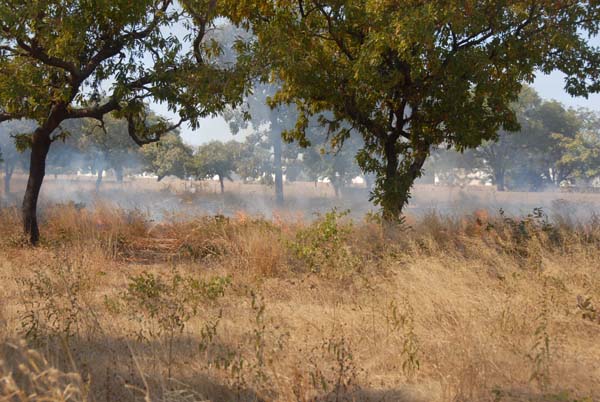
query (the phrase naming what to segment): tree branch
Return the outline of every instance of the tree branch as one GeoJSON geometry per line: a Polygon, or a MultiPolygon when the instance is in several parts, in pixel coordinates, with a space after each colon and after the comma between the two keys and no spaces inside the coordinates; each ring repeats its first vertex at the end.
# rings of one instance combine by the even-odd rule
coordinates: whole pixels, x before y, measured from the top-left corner
{"type": "Polygon", "coordinates": [[[138,146],[142,146],[148,144],[159,141],[163,135],[180,127],[184,121],[182,117],[178,123],[170,126],[165,127],[165,129],[157,132],[152,133],[152,137],[140,137],[137,127],[136,120],[134,115],[127,116],[128,124],[128,133],[131,138],[138,146]]]}
{"type": "Polygon", "coordinates": [[[12,114],[7,113],[3,112],[0,112],[0,122],[2,122],[11,120],[19,118],[19,117],[12,114]]]}
{"type": "Polygon", "coordinates": [[[78,69],[74,64],[53,56],[48,55],[44,49],[39,44],[35,38],[31,39],[28,44],[21,38],[16,38],[16,42],[20,48],[26,52],[26,56],[33,58],[47,65],[59,68],[68,72],[77,77],[82,73],[78,69]]]}
{"type": "Polygon", "coordinates": [[[119,54],[127,43],[132,40],[140,40],[145,38],[148,36],[158,27],[161,20],[169,7],[172,3],[172,0],[165,0],[160,8],[157,9],[154,13],[153,19],[146,28],[140,31],[134,31],[128,32],[116,39],[106,42],[104,46],[87,62],[81,73],[81,77],[85,79],[90,76],[97,67],[103,62],[119,54]]]}

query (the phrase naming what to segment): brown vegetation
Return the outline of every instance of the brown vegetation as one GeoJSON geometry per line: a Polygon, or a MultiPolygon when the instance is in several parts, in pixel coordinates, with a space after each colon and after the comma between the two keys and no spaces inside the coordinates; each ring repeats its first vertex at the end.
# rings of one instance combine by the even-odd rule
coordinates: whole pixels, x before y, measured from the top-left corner
{"type": "Polygon", "coordinates": [[[0,210],[0,271],[2,278],[0,313],[0,400],[15,401],[204,401],[264,400],[269,401],[587,401],[600,399],[599,313],[595,305],[600,304],[600,221],[591,218],[585,225],[558,219],[551,224],[539,210],[522,219],[488,215],[482,211],[457,219],[430,214],[392,233],[383,233],[376,221],[350,222],[342,212],[332,212],[312,222],[258,219],[241,213],[234,217],[170,217],[159,224],[151,222],[144,214],[100,205],[91,210],[72,204],[47,207],[42,220],[43,239],[40,248],[30,248],[22,237],[17,209],[0,210]]]}

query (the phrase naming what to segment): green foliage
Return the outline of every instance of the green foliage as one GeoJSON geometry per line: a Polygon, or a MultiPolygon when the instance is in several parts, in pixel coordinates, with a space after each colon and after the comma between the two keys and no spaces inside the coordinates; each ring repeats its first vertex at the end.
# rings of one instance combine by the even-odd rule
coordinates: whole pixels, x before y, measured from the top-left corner
{"type": "Polygon", "coordinates": [[[236,173],[244,180],[258,180],[263,183],[269,185],[273,185],[273,180],[274,168],[272,160],[272,153],[270,147],[270,143],[265,140],[261,133],[255,133],[246,137],[241,149],[240,158],[237,162],[236,167],[236,173]]]}
{"type": "Polygon", "coordinates": [[[504,225],[508,228],[510,238],[515,251],[522,256],[525,257],[533,255],[535,250],[534,244],[548,240],[555,245],[561,245],[561,235],[557,227],[550,223],[548,216],[541,207],[536,207],[532,212],[521,218],[515,219],[506,215],[504,210],[500,209],[499,213],[504,225]]]}
{"type": "Polygon", "coordinates": [[[132,140],[139,146],[159,140],[162,135],[186,122],[193,128],[197,128],[201,119],[240,101],[244,91],[246,75],[229,65],[221,65],[216,58],[220,47],[213,41],[205,41],[204,35],[219,15],[215,2],[141,0],[137,1],[39,0],[23,2],[12,0],[1,0],[0,8],[0,122],[24,118],[33,120],[39,125],[31,137],[32,159],[29,182],[24,199],[24,226],[32,244],[38,244],[37,202],[44,178],[47,155],[56,135],[61,136],[63,121],[87,118],[102,121],[106,115],[127,120],[127,131],[132,140]],[[149,122],[146,104],[151,101],[160,103],[178,115],[180,121],[174,125],[160,118],[149,122]]]}
{"type": "Polygon", "coordinates": [[[579,184],[588,185],[599,175],[600,119],[597,113],[585,109],[575,110],[566,108],[558,102],[542,100],[532,88],[525,86],[521,92],[518,101],[512,105],[521,128],[516,134],[501,129],[495,139],[487,140],[476,148],[461,152],[441,146],[432,150],[429,160],[424,167],[426,173],[432,180],[434,174],[441,181],[450,184],[460,183],[457,176],[461,175],[465,179],[469,173],[485,173],[497,187],[499,191],[508,190],[540,191],[549,186],[555,187],[579,184]]]}
{"type": "MultiPolygon", "coordinates": [[[[167,102],[171,106],[180,105],[179,115],[195,124],[207,109],[198,105],[207,105],[209,110],[223,106],[223,92],[216,90],[224,74],[208,64],[192,63],[195,58],[191,51],[185,52],[179,38],[164,29],[186,18],[190,10],[175,7],[172,1],[161,3],[150,1],[136,2],[135,6],[123,1],[96,3],[73,1],[68,4],[57,0],[25,3],[8,0],[0,3],[2,31],[0,38],[3,48],[0,58],[0,74],[2,78],[0,104],[7,118],[32,118],[45,127],[57,119],[101,116],[106,113],[117,110],[133,111],[140,106],[136,99],[148,97],[167,102]],[[206,93],[186,92],[186,96],[178,96],[184,87],[190,88],[202,81],[214,89],[206,93]],[[113,81],[113,90],[105,103],[98,104],[105,80],[113,81]],[[155,56],[150,62],[142,56],[150,49],[155,56]],[[190,85],[184,84],[183,77],[190,85]]],[[[214,10],[196,3],[195,14],[202,13],[210,19],[214,17],[214,10]]],[[[208,46],[197,49],[205,54],[210,54],[208,46]]]]}
{"type": "Polygon", "coordinates": [[[361,171],[356,160],[356,155],[362,145],[362,139],[355,133],[344,139],[343,144],[338,144],[334,148],[326,139],[322,132],[322,128],[315,128],[308,132],[307,130],[307,138],[311,145],[302,152],[302,167],[304,172],[314,181],[325,178],[332,184],[338,196],[341,189],[351,184],[353,178],[361,174],[361,171]]]}
{"type": "Polygon", "coordinates": [[[232,132],[236,134],[241,130],[247,130],[252,132],[246,137],[244,154],[238,167],[238,173],[244,178],[258,179],[268,184],[272,184],[273,176],[275,176],[276,193],[283,196],[283,173],[287,175],[287,180],[292,181],[298,170],[298,155],[300,151],[297,145],[281,140],[287,130],[292,128],[297,117],[297,111],[293,104],[273,106],[270,102],[271,97],[276,94],[278,86],[258,83],[254,83],[251,93],[246,96],[241,107],[227,109],[223,116],[228,123],[232,132]]]}
{"type": "MultiPolygon", "coordinates": [[[[266,400],[271,400],[275,396],[272,391],[273,381],[277,381],[279,374],[274,366],[281,353],[288,353],[284,350],[289,333],[281,331],[279,326],[270,321],[267,314],[267,307],[264,297],[253,290],[249,290],[250,308],[247,315],[249,321],[248,330],[243,333],[241,342],[236,345],[229,345],[219,342],[213,342],[218,336],[215,325],[203,331],[203,340],[199,349],[207,354],[207,365],[210,370],[221,370],[227,376],[227,381],[235,392],[238,400],[242,400],[249,386],[255,391],[269,395],[266,400]]],[[[236,324],[243,328],[241,323],[236,324]]]]}
{"type": "MultiPolygon", "coordinates": [[[[138,339],[145,340],[152,338],[158,339],[162,337],[166,338],[168,357],[167,355],[168,378],[171,379],[171,368],[173,361],[173,346],[176,335],[183,333],[186,325],[192,318],[198,315],[202,302],[211,302],[223,296],[231,282],[229,277],[215,277],[207,281],[199,280],[192,277],[181,275],[174,270],[166,280],[159,276],[146,272],[131,278],[126,291],[121,296],[121,300],[124,306],[115,305],[108,300],[108,304],[115,313],[125,310],[131,320],[139,323],[138,339]]],[[[211,331],[204,335],[211,338],[211,331]]],[[[209,332],[211,327],[205,327],[209,332]]]]}
{"type": "Polygon", "coordinates": [[[402,367],[403,372],[408,379],[413,379],[420,368],[420,363],[419,359],[420,351],[420,345],[419,340],[415,332],[415,312],[409,301],[405,297],[400,306],[394,299],[386,306],[385,317],[389,336],[391,332],[398,332],[401,340],[402,367]]]}
{"type": "Polygon", "coordinates": [[[351,223],[341,223],[338,221],[348,215],[349,211],[338,212],[335,209],[319,217],[309,226],[296,232],[296,239],[288,245],[298,259],[308,266],[311,272],[318,273],[322,273],[326,275],[338,275],[355,267],[357,262],[349,249],[347,242],[352,229],[351,223]]]}
{"type": "Polygon", "coordinates": [[[377,174],[377,187],[373,194],[374,201],[383,207],[386,220],[396,220],[409,197],[409,191],[432,147],[443,144],[461,150],[478,146],[482,141],[494,139],[499,128],[511,131],[518,129],[517,119],[511,105],[517,98],[523,82],[532,82],[537,71],[549,72],[557,68],[567,74],[566,87],[570,93],[581,95],[600,89],[600,82],[596,67],[600,57],[598,50],[587,43],[587,34],[598,32],[600,5],[591,2],[558,3],[554,1],[532,2],[416,1],[348,0],[344,1],[260,2],[230,2],[228,13],[231,20],[247,28],[251,26],[256,38],[240,50],[265,79],[281,83],[281,88],[271,100],[271,104],[295,104],[298,111],[295,128],[287,136],[304,142],[312,116],[329,113],[333,116],[319,119],[335,143],[347,135],[349,125],[363,137],[364,146],[357,159],[362,169],[377,174]]]}
{"type": "Polygon", "coordinates": [[[198,314],[201,302],[214,301],[225,294],[225,290],[231,282],[229,277],[215,277],[207,281],[202,281],[189,276],[183,276],[174,271],[167,280],[148,272],[145,272],[131,278],[126,292],[122,295],[122,299],[129,308],[131,318],[141,324],[148,322],[157,324],[146,329],[141,328],[138,336],[142,339],[149,337],[156,337],[166,334],[171,336],[175,333],[181,333],[190,319],[198,314]]]}
{"type": "Polygon", "coordinates": [[[562,151],[560,158],[557,162],[558,169],[570,172],[569,179],[577,179],[581,180],[586,184],[592,180],[600,176],[600,114],[584,109],[577,111],[578,124],[581,129],[573,136],[567,136],[560,134],[554,134],[554,138],[557,142],[562,151]]]}
{"type": "Polygon", "coordinates": [[[180,136],[177,132],[171,132],[161,138],[159,142],[143,146],[141,151],[146,168],[151,172],[157,175],[159,181],[166,176],[174,176],[183,179],[187,178],[193,172],[192,161],[192,149],[183,142],[180,136]]]}
{"type": "Polygon", "coordinates": [[[231,175],[236,169],[236,165],[241,157],[242,147],[241,143],[234,141],[230,141],[226,143],[218,141],[212,141],[197,148],[193,158],[193,175],[199,179],[206,179],[218,176],[221,183],[221,190],[224,191],[223,184],[224,179],[232,180],[231,175]]]}
{"type": "MultiPolygon", "coordinates": [[[[118,119],[113,116],[109,115],[100,122],[89,119],[80,122],[79,134],[77,140],[77,146],[85,162],[85,169],[93,172],[113,169],[118,177],[122,177],[124,169],[136,166],[140,160],[139,154],[140,150],[137,144],[129,136],[127,120],[123,119],[118,119]]],[[[148,111],[149,119],[157,117],[148,111]]]]}
{"type": "Polygon", "coordinates": [[[30,144],[31,138],[31,134],[35,129],[33,122],[25,120],[15,120],[0,124],[0,166],[4,172],[4,197],[8,196],[10,192],[11,179],[15,170],[19,168],[24,169],[28,166],[30,154],[26,151],[30,144]]]}

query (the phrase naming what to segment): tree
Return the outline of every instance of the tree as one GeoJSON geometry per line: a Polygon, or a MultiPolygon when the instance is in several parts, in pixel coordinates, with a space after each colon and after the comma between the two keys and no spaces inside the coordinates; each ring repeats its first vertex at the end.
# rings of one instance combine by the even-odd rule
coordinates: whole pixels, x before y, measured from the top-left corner
{"type": "Polygon", "coordinates": [[[311,115],[333,112],[332,119],[320,119],[334,140],[341,141],[349,135],[348,125],[362,135],[365,145],[358,158],[363,171],[377,174],[377,185],[371,197],[381,206],[385,221],[397,220],[409,199],[411,186],[419,175],[432,147],[442,144],[461,150],[478,146],[482,141],[496,138],[499,128],[514,132],[518,127],[516,116],[510,105],[517,99],[522,83],[533,81],[536,71],[549,72],[557,68],[567,74],[566,88],[572,95],[582,95],[600,89],[599,51],[587,43],[588,34],[597,34],[600,21],[600,6],[599,2],[514,1],[314,0],[275,2],[264,0],[259,3],[230,1],[229,16],[234,22],[252,30],[257,37],[246,45],[245,52],[253,64],[268,67],[271,73],[262,78],[283,83],[273,101],[284,104],[295,103],[299,112],[296,127],[290,134],[302,140],[311,115]]]}
{"type": "Polygon", "coordinates": [[[282,135],[284,131],[293,127],[297,114],[295,108],[290,105],[271,107],[268,103],[269,98],[276,94],[277,88],[273,85],[256,84],[252,89],[252,93],[246,96],[244,100],[244,106],[237,109],[229,109],[224,115],[225,119],[229,122],[231,131],[236,134],[243,129],[252,128],[256,136],[250,138],[266,148],[272,151],[272,171],[275,177],[275,184],[276,202],[280,205],[284,202],[283,179],[286,161],[297,159],[298,149],[294,145],[283,142],[282,135]]]}
{"type": "Polygon", "coordinates": [[[519,100],[512,105],[521,129],[517,134],[501,130],[495,139],[485,141],[471,153],[478,162],[478,167],[489,174],[498,191],[504,191],[506,187],[506,178],[519,165],[527,169],[531,169],[534,163],[532,159],[533,155],[529,149],[535,141],[530,140],[535,132],[542,132],[540,125],[536,117],[537,111],[543,102],[535,90],[528,86],[524,86],[520,94],[519,100]]]}
{"type": "Polygon", "coordinates": [[[199,179],[205,179],[217,176],[220,184],[221,193],[224,193],[224,179],[232,180],[231,174],[236,170],[236,164],[240,157],[242,148],[242,144],[236,141],[230,141],[225,143],[218,141],[213,141],[198,147],[193,159],[194,175],[199,179]]]}
{"type": "MultiPolygon", "coordinates": [[[[117,119],[112,116],[106,116],[101,124],[96,121],[89,119],[85,120],[83,130],[83,135],[80,136],[78,144],[85,156],[89,169],[97,174],[96,191],[98,191],[102,181],[104,170],[113,169],[118,182],[122,182],[125,168],[134,167],[140,163],[141,155],[140,147],[132,140],[128,133],[128,124],[126,119],[117,119]]],[[[146,113],[149,126],[159,121],[159,117],[154,114],[150,109],[146,113]]]]}
{"type": "Polygon", "coordinates": [[[236,173],[245,181],[249,179],[255,180],[258,179],[261,183],[271,185],[273,184],[274,169],[272,157],[272,147],[267,137],[260,132],[256,132],[247,136],[242,144],[241,154],[236,165],[236,173]]]}
{"type": "Polygon", "coordinates": [[[205,32],[217,14],[215,2],[160,0],[114,0],[101,2],[52,0],[36,1],[0,0],[0,121],[28,118],[39,124],[34,133],[27,137],[31,151],[29,178],[23,202],[24,229],[33,244],[38,243],[37,201],[46,170],[46,160],[51,144],[61,136],[63,122],[70,119],[89,118],[100,120],[107,114],[127,118],[129,135],[139,145],[158,140],[162,134],[188,120],[195,129],[199,118],[221,109],[232,99],[237,99],[243,88],[243,81],[234,79],[236,75],[231,67],[220,66],[210,60],[216,52],[214,44],[203,41],[205,32]],[[144,99],[165,102],[171,110],[177,109],[181,122],[171,125],[163,120],[146,127],[144,99]],[[184,46],[186,40],[171,32],[171,26],[179,23],[193,39],[192,47],[184,46]]]}
{"type": "Polygon", "coordinates": [[[16,167],[20,165],[25,168],[27,153],[25,152],[20,152],[17,148],[12,137],[13,135],[17,135],[29,133],[35,130],[35,122],[24,120],[14,120],[16,121],[5,122],[0,125],[0,162],[2,165],[4,172],[4,197],[8,196],[10,193],[10,185],[12,177],[16,167]]]}
{"type": "Polygon", "coordinates": [[[569,179],[573,172],[574,167],[570,164],[561,164],[560,161],[563,157],[566,149],[560,145],[566,141],[574,139],[580,129],[580,123],[574,110],[566,109],[563,105],[556,101],[545,101],[534,112],[533,118],[537,120],[538,126],[528,137],[528,147],[530,151],[535,157],[534,161],[539,169],[541,175],[545,182],[557,187],[569,179]]]}
{"type": "Polygon", "coordinates": [[[430,184],[434,184],[436,179],[443,184],[454,185],[458,184],[463,185],[469,174],[477,171],[478,165],[477,160],[474,156],[473,152],[469,152],[470,150],[459,152],[453,149],[447,149],[447,147],[441,145],[430,150],[430,155],[423,167],[423,173],[422,180],[427,180],[430,184]]]}
{"type": "Polygon", "coordinates": [[[483,158],[484,164],[491,172],[497,184],[506,184],[513,188],[520,188],[532,191],[538,191],[548,186],[558,186],[571,179],[575,168],[569,164],[560,164],[566,149],[561,145],[566,141],[574,139],[581,126],[574,110],[565,109],[563,105],[555,101],[545,101],[540,99],[534,91],[525,91],[515,106],[516,112],[521,128],[518,133],[512,134],[504,132],[499,132],[499,139],[498,143],[487,142],[476,150],[476,154],[483,158]]]}
{"type": "Polygon", "coordinates": [[[192,159],[193,149],[183,142],[178,131],[175,130],[170,133],[165,135],[157,142],[143,146],[142,149],[143,160],[146,168],[157,175],[159,181],[168,176],[174,176],[184,180],[192,173],[192,159]]]}
{"type": "Polygon", "coordinates": [[[578,179],[588,184],[594,179],[600,176],[600,114],[586,109],[582,109],[577,112],[578,119],[581,127],[574,137],[559,136],[560,146],[563,151],[560,159],[557,163],[560,170],[567,171],[571,171],[571,179],[578,179]]]}

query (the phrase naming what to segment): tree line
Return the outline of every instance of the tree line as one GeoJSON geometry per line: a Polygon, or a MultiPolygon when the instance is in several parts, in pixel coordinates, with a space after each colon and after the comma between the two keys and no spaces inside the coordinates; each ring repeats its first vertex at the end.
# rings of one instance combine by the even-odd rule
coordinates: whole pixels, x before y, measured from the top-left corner
{"type": "Polygon", "coordinates": [[[425,176],[432,182],[434,176],[443,183],[454,184],[463,180],[470,173],[479,173],[479,177],[489,181],[499,190],[539,191],[551,188],[566,187],[591,187],[600,177],[600,113],[586,109],[570,109],[555,100],[543,100],[531,87],[524,87],[518,100],[513,105],[520,127],[518,132],[499,131],[495,139],[485,141],[477,147],[459,152],[439,147],[432,150],[432,155],[424,167],[425,176]],[[463,177],[457,177],[457,172],[461,173],[463,177]]]}
{"type": "MultiPolygon", "coordinates": [[[[363,144],[355,132],[340,149],[332,149],[316,125],[309,137],[310,146],[282,141],[281,130],[294,124],[295,112],[293,107],[272,109],[266,104],[265,91],[275,92],[270,87],[255,90],[251,100],[247,102],[251,119],[244,119],[238,109],[224,114],[235,134],[245,128],[248,134],[242,141],[213,141],[197,147],[189,146],[182,139],[178,129],[161,137],[159,141],[139,147],[127,134],[127,120],[106,117],[103,126],[92,120],[83,119],[71,122],[68,135],[50,152],[47,164],[49,174],[88,172],[97,176],[95,189],[99,190],[105,172],[112,170],[117,181],[122,183],[125,173],[152,173],[160,180],[167,176],[199,180],[217,178],[223,194],[226,181],[236,176],[241,180],[273,185],[285,176],[287,181],[328,181],[338,196],[357,176],[364,176],[355,158],[363,144]]],[[[521,129],[515,133],[500,131],[497,140],[484,141],[479,147],[460,152],[442,147],[435,148],[423,168],[422,182],[449,184],[463,184],[472,176],[481,182],[490,182],[500,191],[510,190],[537,191],[560,186],[591,187],[600,176],[600,113],[584,109],[568,109],[556,101],[542,100],[532,87],[525,87],[514,106],[521,129]]],[[[15,168],[27,169],[28,151],[19,152],[11,138],[36,129],[33,121],[16,121],[0,124],[0,150],[3,160],[5,194],[10,193],[10,181],[15,168]]],[[[283,200],[283,188],[275,187],[276,200],[283,200]]],[[[147,111],[150,120],[159,118],[151,111],[147,111]]]]}
{"type": "MultiPolygon", "coordinates": [[[[302,0],[281,2],[268,0],[114,0],[98,2],[79,0],[46,0],[32,1],[0,0],[0,121],[36,120],[34,133],[14,137],[20,145],[30,149],[29,178],[22,205],[24,229],[33,244],[38,242],[37,204],[50,149],[68,134],[68,122],[88,117],[104,125],[106,116],[127,120],[128,137],[140,146],[160,140],[162,136],[185,123],[197,129],[201,118],[238,108],[260,83],[277,89],[266,101],[273,109],[293,106],[293,127],[280,129],[276,120],[269,123],[285,138],[309,146],[315,134],[341,150],[354,133],[362,140],[356,159],[363,172],[376,176],[371,198],[381,209],[384,223],[392,224],[400,219],[411,189],[435,148],[446,147],[462,152],[520,128],[514,105],[524,83],[532,82],[536,74],[560,70],[566,75],[565,88],[571,95],[583,96],[600,90],[600,50],[588,42],[600,29],[600,4],[596,1],[461,1],[302,0]],[[162,103],[178,115],[178,121],[148,120],[146,104],[151,101],[162,103]],[[233,46],[210,34],[227,20],[245,34],[235,36],[233,46]]],[[[558,181],[563,168],[547,170],[550,180],[558,181]]]]}
{"type": "MultiPolygon", "coordinates": [[[[201,180],[217,178],[220,183],[221,192],[225,192],[225,180],[232,180],[235,175],[242,180],[274,185],[278,176],[283,181],[283,175],[290,182],[300,179],[310,181],[327,180],[332,184],[337,195],[354,178],[360,174],[360,170],[353,157],[359,148],[354,148],[354,155],[348,146],[342,154],[326,149],[329,144],[317,144],[303,149],[296,144],[282,142],[280,132],[273,133],[269,126],[254,130],[242,140],[214,141],[195,147],[184,142],[178,129],[161,136],[159,141],[139,147],[127,134],[127,120],[106,117],[102,126],[91,120],[81,119],[70,124],[68,134],[64,134],[63,140],[55,145],[48,155],[47,172],[54,175],[83,173],[96,175],[96,190],[99,191],[104,177],[110,170],[117,182],[123,182],[125,175],[152,173],[159,181],[168,176],[173,176],[184,180],[191,179],[201,180]],[[277,152],[276,140],[281,150],[277,152]]],[[[15,169],[27,170],[30,157],[28,148],[19,149],[14,142],[14,137],[34,131],[35,125],[34,121],[14,121],[0,124],[0,166],[3,172],[4,194],[11,194],[10,182],[15,169]]],[[[276,189],[276,195],[283,198],[283,189],[276,189]]],[[[152,118],[156,116],[150,111],[146,114],[152,118]]]]}

